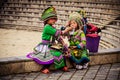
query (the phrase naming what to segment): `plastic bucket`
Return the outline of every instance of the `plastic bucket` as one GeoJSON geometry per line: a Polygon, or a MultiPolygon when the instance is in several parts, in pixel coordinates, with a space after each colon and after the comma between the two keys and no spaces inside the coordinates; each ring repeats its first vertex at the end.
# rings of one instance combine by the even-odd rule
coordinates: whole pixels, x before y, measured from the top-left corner
{"type": "Polygon", "coordinates": [[[90,53],[91,52],[98,52],[99,43],[100,39],[100,36],[94,37],[86,36],[86,46],[90,53]]]}

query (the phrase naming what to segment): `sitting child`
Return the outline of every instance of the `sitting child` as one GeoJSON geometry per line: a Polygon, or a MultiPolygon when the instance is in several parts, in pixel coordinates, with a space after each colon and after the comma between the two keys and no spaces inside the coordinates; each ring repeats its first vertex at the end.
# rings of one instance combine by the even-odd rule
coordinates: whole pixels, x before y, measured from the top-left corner
{"type": "Polygon", "coordinates": [[[57,20],[57,15],[54,7],[48,7],[42,14],[41,18],[44,22],[44,28],[42,34],[42,42],[39,44],[34,48],[34,52],[31,53],[26,56],[30,58],[31,58],[39,64],[42,64],[43,65],[42,72],[45,73],[49,73],[49,68],[51,64],[54,64],[56,69],[62,68],[65,71],[67,71],[67,69],[64,57],[63,58],[62,52],[56,49],[51,47],[55,42],[55,40],[59,40],[57,41],[61,42],[60,36],[61,32],[62,31],[58,30],[54,27],[53,26],[57,20]]]}
{"type": "Polygon", "coordinates": [[[70,52],[69,50],[70,54],[70,60],[76,64],[76,69],[80,69],[87,68],[88,64],[88,63],[90,60],[88,54],[88,52],[86,48],[86,38],[84,33],[82,29],[83,25],[82,21],[81,20],[82,18],[78,12],[75,12],[71,14],[70,13],[69,20],[68,26],[70,27],[66,27],[66,29],[61,33],[65,34],[69,32],[69,41],[70,45],[69,48],[70,52]]]}

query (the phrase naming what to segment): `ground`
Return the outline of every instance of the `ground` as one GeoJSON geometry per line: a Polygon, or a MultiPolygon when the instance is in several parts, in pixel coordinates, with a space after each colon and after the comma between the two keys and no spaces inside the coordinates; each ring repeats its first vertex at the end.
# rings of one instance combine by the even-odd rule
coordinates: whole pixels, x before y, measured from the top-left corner
{"type": "Polygon", "coordinates": [[[114,64],[109,64],[99,65],[91,66],[87,69],[79,70],[73,69],[69,69],[69,72],[64,72],[60,70],[52,71],[50,72],[52,73],[46,74],[44,74],[39,71],[39,72],[26,73],[20,74],[15,74],[3,76],[0,77],[0,80],[120,80],[120,63],[112,63],[114,64]]]}
{"type": "Polygon", "coordinates": [[[33,50],[33,49],[41,40],[41,34],[43,33],[39,32],[31,31],[19,30],[5,29],[0,29],[0,58],[8,57],[19,56],[26,56],[27,53],[33,50]]]}

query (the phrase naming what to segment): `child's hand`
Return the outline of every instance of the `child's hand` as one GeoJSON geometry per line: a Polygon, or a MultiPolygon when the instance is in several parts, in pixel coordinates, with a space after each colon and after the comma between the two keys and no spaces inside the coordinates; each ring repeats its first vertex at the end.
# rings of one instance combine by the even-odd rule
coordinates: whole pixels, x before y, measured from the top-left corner
{"type": "Polygon", "coordinates": [[[65,25],[66,27],[70,25],[70,21],[68,21],[65,25]]]}
{"type": "Polygon", "coordinates": [[[62,34],[66,34],[67,33],[73,29],[72,27],[67,27],[63,32],[62,30],[62,34]]]}

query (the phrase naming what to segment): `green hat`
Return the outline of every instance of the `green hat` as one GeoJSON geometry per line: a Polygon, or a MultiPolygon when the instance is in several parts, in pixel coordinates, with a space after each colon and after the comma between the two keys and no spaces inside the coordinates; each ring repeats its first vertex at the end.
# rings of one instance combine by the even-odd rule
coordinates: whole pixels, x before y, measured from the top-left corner
{"type": "Polygon", "coordinates": [[[54,7],[52,6],[50,7],[49,7],[46,9],[44,11],[41,16],[41,20],[45,21],[51,18],[57,18],[57,14],[54,7]]]}
{"type": "Polygon", "coordinates": [[[81,15],[77,12],[74,12],[70,14],[69,17],[70,22],[71,20],[75,20],[80,28],[80,26],[83,26],[82,19],[81,15]]]}

